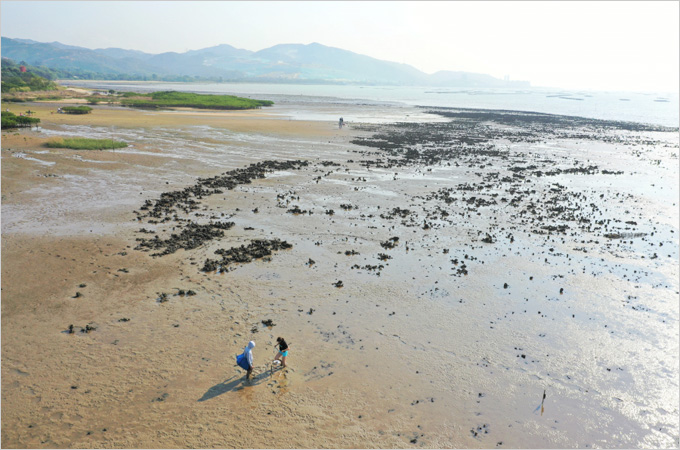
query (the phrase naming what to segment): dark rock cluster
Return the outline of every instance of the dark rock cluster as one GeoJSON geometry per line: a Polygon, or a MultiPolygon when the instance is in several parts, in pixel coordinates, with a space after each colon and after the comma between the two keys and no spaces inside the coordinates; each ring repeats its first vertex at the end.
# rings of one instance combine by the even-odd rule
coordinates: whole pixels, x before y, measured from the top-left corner
{"type": "MultiPolygon", "coordinates": [[[[199,208],[199,200],[211,195],[221,193],[225,190],[231,190],[240,185],[249,184],[254,180],[265,178],[266,173],[281,170],[296,170],[307,165],[306,161],[297,160],[293,161],[275,161],[269,160],[252,164],[246,168],[232,170],[220,175],[208,178],[199,178],[195,184],[182,190],[162,193],[157,201],[147,200],[140,209],[144,213],[137,213],[138,221],[147,218],[160,219],[161,222],[169,221],[180,212],[189,213],[199,208]]],[[[158,223],[154,219],[149,223],[158,223]]]]}
{"type": "MultiPolygon", "coordinates": [[[[277,161],[269,160],[252,164],[245,168],[232,170],[218,176],[207,178],[199,178],[195,184],[179,191],[165,192],[157,200],[146,200],[137,214],[137,221],[145,219],[151,224],[175,221],[172,230],[182,230],[163,237],[151,230],[142,227],[138,232],[145,235],[154,234],[151,238],[138,236],[136,250],[153,251],[152,256],[162,256],[174,253],[179,249],[190,250],[197,248],[207,242],[224,237],[224,232],[232,228],[234,223],[213,216],[209,223],[201,223],[182,217],[199,209],[202,199],[208,196],[222,193],[226,190],[231,190],[240,185],[251,183],[253,180],[265,178],[267,173],[279,170],[297,170],[308,165],[307,161],[296,160],[292,161],[277,161]]],[[[245,262],[271,254],[266,248],[277,249],[277,246],[286,244],[262,244],[266,241],[255,241],[243,251],[235,250],[221,261],[226,265],[231,262],[245,262]]],[[[204,268],[216,267],[216,262],[208,259],[204,268]]],[[[293,210],[292,213],[304,213],[300,210],[293,210]]],[[[257,213],[259,208],[255,208],[252,212],[257,213]]],[[[203,214],[194,213],[198,217],[203,214]]]]}
{"type": "Polygon", "coordinates": [[[135,249],[144,251],[155,250],[162,250],[159,252],[154,253],[150,256],[162,256],[173,253],[179,249],[190,250],[198,247],[207,241],[224,236],[224,231],[230,229],[234,226],[234,222],[211,222],[203,225],[193,222],[189,222],[179,234],[173,233],[166,239],[162,239],[157,235],[150,239],[140,238],[136,239],[139,243],[135,249]]]}
{"type": "Polygon", "coordinates": [[[220,260],[208,259],[206,260],[201,270],[205,272],[212,272],[218,270],[223,270],[233,263],[247,263],[260,258],[271,256],[272,252],[292,248],[292,245],[285,241],[278,239],[267,240],[265,239],[252,240],[250,244],[226,249],[220,249],[214,252],[222,257],[220,260]]]}

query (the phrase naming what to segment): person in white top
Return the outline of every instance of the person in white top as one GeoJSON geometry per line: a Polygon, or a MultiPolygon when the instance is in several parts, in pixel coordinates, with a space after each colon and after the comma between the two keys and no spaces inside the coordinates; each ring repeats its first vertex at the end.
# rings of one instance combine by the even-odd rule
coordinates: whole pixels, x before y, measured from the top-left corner
{"type": "Polygon", "coordinates": [[[248,362],[249,367],[246,374],[246,379],[250,379],[250,377],[252,373],[254,365],[253,362],[253,357],[252,350],[255,346],[255,342],[251,340],[245,348],[244,353],[248,362]]]}

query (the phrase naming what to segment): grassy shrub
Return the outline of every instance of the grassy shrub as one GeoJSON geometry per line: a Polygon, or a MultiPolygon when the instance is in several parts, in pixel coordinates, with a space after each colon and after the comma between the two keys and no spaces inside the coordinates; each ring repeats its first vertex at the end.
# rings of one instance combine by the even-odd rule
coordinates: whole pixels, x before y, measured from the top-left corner
{"type": "Polygon", "coordinates": [[[13,113],[5,111],[2,111],[1,116],[1,129],[31,127],[40,123],[40,119],[26,116],[17,116],[13,113]]]}
{"type": "Polygon", "coordinates": [[[109,139],[77,138],[65,138],[61,139],[53,139],[45,143],[45,146],[51,148],[66,148],[80,150],[100,150],[120,148],[124,148],[128,146],[126,142],[109,139]]]}
{"type": "Polygon", "coordinates": [[[74,106],[70,106],[68,107],[63,107],[62,110],[64,113],[71,114],[87,114],[91,112],[92,110],[93,109],[87,106],[80,106],[72,107],[74,106]]]}
{"type": "Polygon", "coordinates": [[[273,101],[243,98],[229,95],[219,95],[199,94],[169,91],[151,93],[149,98],[127,98],[121,99],[121,104],[125,106],[158,108],[161,107],[189,107],[205,109],[235,110],[250,109],[257,109],[263,106],[269,106],[273,105],[273,101]]]}
{"type": "Polygon", "coordinates": [[[2,101],[15,103],[19,103],[26,102],[26,100],[20,97],[8,96],[3,96],[2,99],[2,101]]]}

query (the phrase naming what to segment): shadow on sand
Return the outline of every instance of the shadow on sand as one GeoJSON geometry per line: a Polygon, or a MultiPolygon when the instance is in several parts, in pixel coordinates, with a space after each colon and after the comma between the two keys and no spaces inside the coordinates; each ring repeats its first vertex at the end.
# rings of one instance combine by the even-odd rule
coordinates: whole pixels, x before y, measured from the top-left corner
{"type": "Polygon", "coordinates": [[[234,376],[209,388],[198,401],[200,402],[209,400],[213,398],[228,392],[235,392],[245,388],[258,385],[265,381],[269,375],[269,372],[263,372],[263,373],[252,376],[250,380],[246,380],[245,375],[240,375],[234,376]]]}

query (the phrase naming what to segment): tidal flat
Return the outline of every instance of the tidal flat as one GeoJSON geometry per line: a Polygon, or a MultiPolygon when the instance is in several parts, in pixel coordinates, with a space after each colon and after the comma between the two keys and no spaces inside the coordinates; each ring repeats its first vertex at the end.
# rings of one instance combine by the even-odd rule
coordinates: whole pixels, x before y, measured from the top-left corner
{"type": "MultiPolygon", "coordinates": [[[[2,446],[8,448],[117,447],[140,448],[595,448],[675,447],[679,446],[678,128],[523,112],[411,107],[417,122],[354,122],[345,108],[346,128],[329,121],[290,119],[285,108],[250,112],[142,111],[100,106],[88,117],[49,116],[47,106],[30,105],[42,118],[42,129],[2,135],[2,446]],[[129,148],[107,151],[45,150],[43,141],[64,135],[129,141],[129,148]],[[283,336],[291,347],[288,370],[270,370],[276,336],[283,336]],[[255,378],[247,383],[234,358],[254,339],[255,378]]],[[[339,106],[316,104],[325,115],[339,106]]]]}

